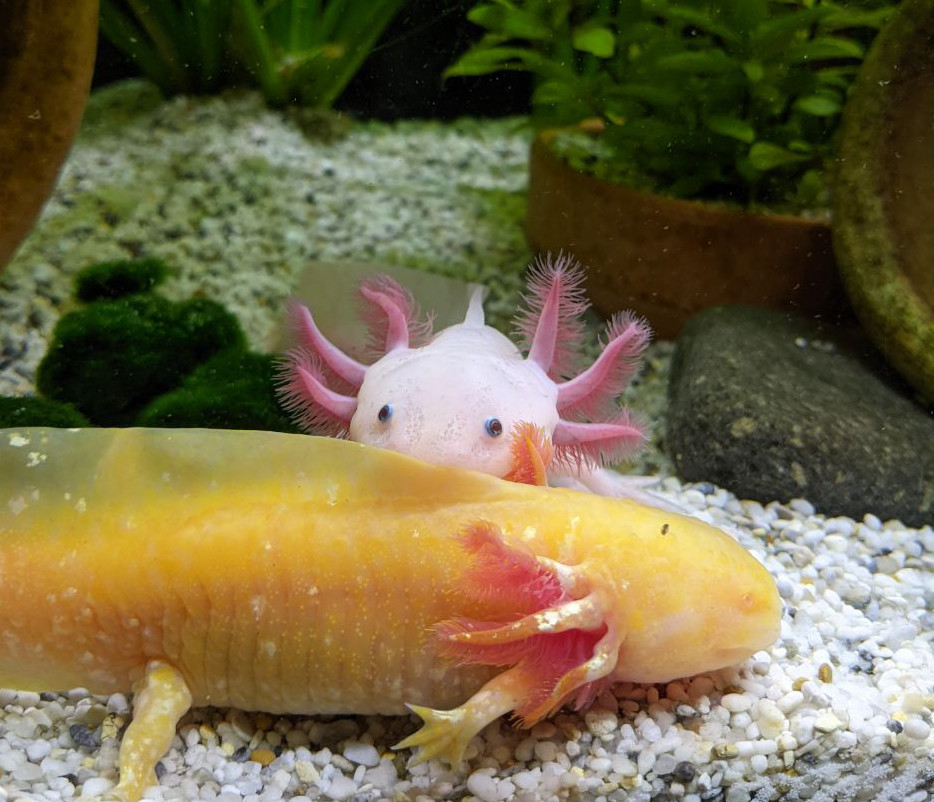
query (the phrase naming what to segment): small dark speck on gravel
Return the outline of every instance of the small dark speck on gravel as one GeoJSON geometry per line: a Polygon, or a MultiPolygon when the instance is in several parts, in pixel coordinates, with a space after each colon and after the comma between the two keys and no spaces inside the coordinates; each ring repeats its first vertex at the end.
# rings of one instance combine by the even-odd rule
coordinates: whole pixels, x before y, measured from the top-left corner
{"type": "Polygon", "coordinates": [[[233,753],[231,759],[235,762],[240,763],[247,762],[250,754],[249,750],[245,747],[241,747],[233,753]]]}
{"type": "Polygon", "coordinates": [[[78,746],[89,748],[98,748],[101,744],[100,737],[86,726],[76,722],[69,727],[69,732],[72,739],[78,746]]]}
{"type": "Polygon", "coordinates": [[[679,782],[685,784],[690,783],[696,777],[696,769],[692,763],[685,761],[681,761],[675,768],[672,776],[679,782]]]}
{"type": "Polygon", "coordinates": [[[40,694],[40,700],[47,702],[54,701],[58,698],[56,694],[52,693],[45,692],[40,694]]]}
{"type": "Polygon", "coordinates": [[[892,719],[887,721],[886,725],[889,730],[896,734],[902,733],[903,729],[903,725],[898,720],[892,719]]]}
{"type": "Polygon", "coordinates": [[[167,770],[163,763],[160,761],[156,763],[154,771],[157,779],[160,781],[167,772],[167,770]]]}

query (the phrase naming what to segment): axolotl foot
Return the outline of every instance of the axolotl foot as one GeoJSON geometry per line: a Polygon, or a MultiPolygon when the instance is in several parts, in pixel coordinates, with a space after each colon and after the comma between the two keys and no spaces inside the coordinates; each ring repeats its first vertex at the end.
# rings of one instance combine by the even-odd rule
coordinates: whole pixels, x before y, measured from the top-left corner
{"type": "Polygon", "coordinates": [[[437,757],[458,768],[470,739],[488,724],[511,710],[527,728],[569,702],[580,708],[591,701],[615,667],[622,638],[599,591],[588,589],[586,580],[575,568],[534,556],[530,551],[506,544],[499,529],[483,521],[470,527],[463,537],[465,548],[474,555],[472,565],[465,575],[461,592],[470,597],[494,596],[516,610],[533,610],[511,621],[480,621],[462,618],[440,623],[436,628],[442,654],[464,663],[510,667],[487,683],[464,704],[447,712],[409,705],[425,722],[422,728],[394,748],[421,747],[415,763],[437,757]]]}
{"type": "MultiPolygon", "coordinates": [[[[154,661],[147,666],[146,673],[134,689],[134,716],[123,738],[119,755],[119,767],[120,779],[118,785],[97,802],[138,802],[147,786],[158,784],[154,766],[170,747],[179,720],[190,707],[192,698],[185,680],[175,668],[163,662],[154,661]]],[[[86,802],[90,802],[87,797],[81,797],[86,802]]]]}

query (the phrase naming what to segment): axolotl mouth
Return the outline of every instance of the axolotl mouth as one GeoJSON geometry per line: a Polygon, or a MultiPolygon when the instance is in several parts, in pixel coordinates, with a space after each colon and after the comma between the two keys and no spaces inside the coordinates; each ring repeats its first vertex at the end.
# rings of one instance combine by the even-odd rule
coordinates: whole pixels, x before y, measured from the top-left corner
{"type": "Polygon", "coordinates": [[[654,600],[655,612],[645,626],[634,624],[621,646],[614,679],[641,682],[663,682],[734,665],[771,646],[780,634],[782,606],[774,581],[766,569],[757,562],[749,561],[742,573],[730,578],[715,572],[705,576],[702,570],[698,575],[703,578],[699,583],[687,573],[672,574],[670,594],[658,593],[654,600]],[[691,598],[704,600],[704,604],[691,604],[691,598]],[[667,614],[657,615],[664,608],[671,610],[667,614]],[[699,593],[698,584],[703,584],[703,592],[699,593]]]}

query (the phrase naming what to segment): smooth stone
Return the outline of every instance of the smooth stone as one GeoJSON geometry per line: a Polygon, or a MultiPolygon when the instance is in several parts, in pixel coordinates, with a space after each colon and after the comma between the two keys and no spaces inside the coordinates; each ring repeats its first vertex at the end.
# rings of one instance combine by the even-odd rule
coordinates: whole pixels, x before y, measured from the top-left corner
{"type": "Polygon", "coordinates": [[[903,725],[903,731],[907,737],[917,740],[925,740],[931,732],[931,726],[926,722],[919,718],[911,718],[903,725]]]}
{"type": "Polygon", "coordinates": [[[763,501],[806,499],[822,514],[860,519],[869,512],[879,519],[897,518],[909,526],[922,526],[934,519],[934,416],[912,398],[910,392],[884,365],[870,346],[851,333],[761,309],[741,307],[722,307],[701,312],[688,323],[677,343],[669,385],[668,447],[682,481],[714,481],[742,498],[763,501]]]}

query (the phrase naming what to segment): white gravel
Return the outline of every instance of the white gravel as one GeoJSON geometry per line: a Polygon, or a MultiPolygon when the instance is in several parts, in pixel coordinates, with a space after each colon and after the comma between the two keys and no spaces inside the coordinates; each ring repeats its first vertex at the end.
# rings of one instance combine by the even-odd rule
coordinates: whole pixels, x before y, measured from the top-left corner
{"type": "MultiPolygon", "coordinates": [[[[739,667],[660,686],[620,685],[582,716],[563,714],[524,733],[498,721],[469,745],[467,772],[456,774],[435,762],[408,768],[408,753],[394,754],[387,747],[415,728],[407,717],[283,718],[225,710],[199,710],[185,716],[148,799],[246,802],[329,800],[551,800],[737,802],[783,799],[924,801],[934,796],[934,612],[934,532],[866,516],[863,521],[824,517],[805,499],[765,505],[739,500],[723,489],[667,478],[662,492],[735,535],[775,575],[785,608],[780,641],[739,667]]],[[[369,258],[443,268],[474,279],[508,268],[497,295],[504,307],[513,302],[518,273],[526,259],[518,226],[495,225],[483,190],[522,191],[528,138],[507,124],[361,126],[333,145],[310,145],[292,125],[244,95],[196,101],[180,99],[130,115],[112,98],[100,101],[39,226],[0,281],[0,393],[29,393],[46,339],[68,297],[70,275],[89,261],[141,252],[165,257],[181,269],[168,291],[181,298],[199,290],[240,313],[253,344],[263,345],[294,277],[308,259],[369,258]],[[121,114],[128,120],[117,130],[103,121],[121,114]]],[[[80,689],[56,696],[0,690],[0,799],[59,800],[104,793],[114,782],[119,733],[129,717],[126,696],[95,697],[80,689]]],[[[657,373],[665,374],[663,346],[657,373]]]]}

